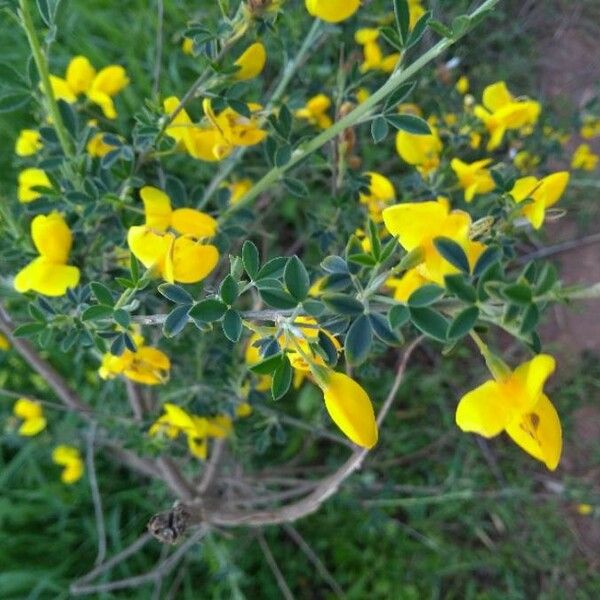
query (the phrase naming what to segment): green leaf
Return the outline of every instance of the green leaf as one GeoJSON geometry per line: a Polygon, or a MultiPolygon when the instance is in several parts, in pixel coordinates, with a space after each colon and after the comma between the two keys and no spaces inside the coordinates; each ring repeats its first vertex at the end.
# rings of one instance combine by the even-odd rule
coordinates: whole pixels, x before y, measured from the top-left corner
{"type": "Polygon", "coordinates": [[[254,280],[258,273],[260,265],[260,259],[258,250],[256,246],[252,241],[246,240],[242,247],[242,260],[244,268],[250,279],[254,280]]]}
{"type": "Polygon", "coordinates": [[[276,401],[280,399],[286,394],[290,387],[292,381],[293,371],[288,357],[284,355],[281,360],[279,365],[273,374],[271,389],[273,399],[276,401]]]}
{"type": "Polygon", "coordinates": [[[126,338],[124,334],[118,334],[115,338],[111,344],[110,353],[115,356],[121,356],[125,350],[127,345],[126,338]]]}
{"type": "Polygon", "coordinates": [[[470,268],[468,259],[462,247],[452,239],[445,237],[438,237],[434,239],[434,244],[439,254],[455,267],[466,273],[470,273],[470,268]]]}
{"type": "Polygon", "coordinates": [[[263,286],[259,287],[259,291],[261,296],[266,303],[275,308],[284,309],[290,309],[294,308],[298,305],[298,301],[294,298],[284,289],[282,284],[276,280],[268,280],[273,283],[267,287],[263,286]]]}
{"type": "Polygon", "coordinates": [[[408,38],[410,19],[410,12],[407,0],[394,0],[394,13],[395,21],[399,36],[405,44],[408,38]]]}
{"type": "Polygon", "coordinates": [[[274,156],[274,163],[276,167],[282,167],[286,165],[290,161],[292,152],[292,148],[290,144],[285,144],[277,149],[274,156]]]}
{"type": "Polygon", "coordinates": [[[12,112],[24,106],[30,102],[32,96],[28,93],[22,92],[10,92],[1,96],[0,97],[0,113],[7,112],[12,112]]]}
{"type": "Polygon", "coordinates": [[[418,329],[427,336],[439,341],[443,342],[447,341],[448,321],[442,315],[430,308],[426,307],[420,307],[416,308],[410,307],[410,313],[411,321],[415,326],[418,329]]]}
{"type": "Polygon", "coordinates": [[[356,254],[352,254],[348,256],[348,262],[356,264],[363,266],[367,266],[369,267],[377,265],[377,261],[372,255],[363,253],[356,254]]]}
{"type": "Polygon", "coordinates": [[[292,296],[299,301],[306,299],[310,286],[310,281],[308,273],[303,264],[297,256],[292,256],[288,261],[284,271],[284,279],[287,289],[292,296]]]}
{"type": "Polygon", "coordinates": [[[16,337],[28,337],[38,333],[46,329],[46,324],[39,322],[29,322],[16,327],[12,334],[16,337]]]}
{"type": "Polygon", "coordinates": [[[278,367],[281,361],[283,355],[280,352],[267,358],[256,364],[249,367],[250,371],[257,374],[266,375],[273,373],[278,367]]]}
{"type": "Polygon", "coordinates": [[[539,309],[536,304],[530,304],[526,309],[524,313],[520,329],[520,333],[526,335],[530,333],[535,329],[539,322],[540,318],[540,313],[539,309]]]}
{"type": "Polygon", "coordinates": [[[302,302],[302,306],[307,314],[314,316],[320,316],[325,310],[325,305],[321,302],[317,300],[312,299],[308,299],[302,302]]]}
{"type": "Polygon", "coordinates": [[[90,285],[92,291],[99,303],[110,307],[114,306],[114,302],[112,294],[110,290],[105,286],[101,283],[97,282],[92,282],[90,285]]]}
{"type": "Polygon", "coordinates": [[[283,179],[283,183],[286,188],[289,192],[295,196],[303,198],[308,196],[309,191],[306,185],[301,181],[297,179],[287,177],[283,179]]]}
{"type": "Polygon", "coordinates": [[[406,43],[406,50],[417,44],[425,32],[428,24],[431,17],[431,12],[427,10],[417,22],[412,30],[406,43]]]}
{"type": "Polygon", "coordinates": [[[128,312],[122,309],[118,309],[114,311],[113,317],[116,323],[125,329],[129,328],[130,324],[131,324],[131,320],[130,316],[128,312]]]}
{"type": "Polygon", "coordinates": [[[331,255],[322,260],[320,265],[323,270],[329,273],[339,273],[346,274],[349,272],[347,263],[341,256],[335,255],[331,255]]]}
{"type": "Polygon", "coordinates": [[[428,24],[431,30],[435,31],[437,33],[441,36],[447,38],[452,38],[453,34],[452,29],[447,26],[441,22],[436,20],[431,19],[428,24]]]}
{"type": "Polygon", "coordinates": [[[406,99],[413,91],[416,86],[416,82],[408,82],[398,87],[388,98],[385,104],[386,108],[393,108],[406,99]]]}
{"type": "Polygon", "coordinates": [[[193,298],[186,290],[181,287],[177,285],[166,283],[164,283],[158,286],[158,292],[166,298],[178,304],[186,304],[191,305],[193,302],[193,298]]]}
{"type": "Polygon", "coordinates": [[[225,335],[231,342],[236,342],[240,339],[243,328],[242,320],[238,312],[232,309],[228,309],[223,317],[222,328],[225,335]]]}
{"type": "Polygon", "coordinates": [[[383,315],[376,313],[370,313],[368,316],[372,330],[379,339],[384,343],[388,345],[398,345],[401,341],[398,337],[392,330],[387,320],[383,315]]]}
{"type": "Polygon", "coordinates": [[[479,309],[474,306],[466,308],[457,315],[453,320],[448,330],[448,338],[453,339],[461,338],[471,330],[475,324],[479,316],[479,309]]]}
{"type": "Polygon", "coordinates": [[[375,145],[382,141],[386,138],[389,132],[389,127],[385,117],[381,116],[377,116],[371,123],[371,135],[375,145]]]}
{"type": "Polygon", "coordinates": [[[227,305],[218,299],[205,299],[194,305],[189,312],[189,316],[195,320],[202,322],[213,322],[219,320],[225,313],[227,309],[227,305]]]}
{"type": "Polygon", "coordinates": [[[402,304],[399,304],[392,307],[388,314],[388,318],[390,325],[393,330],[397,329],[404,325],[410,318],[410,313],[408,307],[402,304]]]}
{"type": "Polygon", "coordinates": [[[481,254],[476,263],[473,269],[473,274],[477,277],[481,276],[489,267],[500,260],[502,256],[502,251],[499,247],[495,246],[490,246],[481,254]]]}
{"type": "Polygon", "coordinates": [[[368,221],[368,228],[369,238],[371,245],[371,252],[374,258],[379,262],[381,255],[381,242],[379,233],[377,227],[373,221],[370,218],[368,221]]]}
{"type": "Polygon", "coordinates": [[[173,337],[179,334],[185,327],[189,319],[190,305],[182,305],[177,307],[169,313],[163,325],[163,334],[167,337],[173,337]]]}
{"type": "Polygon", "coordinates": [[[9,65],[4,63],[0,63],[0,80],[3,86],[10,86],[11,88],[14,86],[23,88],[25,85],[25,81],[20,73],[19,73],[9,65]]]}
{"type": "Polygon", "coordinates": [[[87,321],[98,320],[102,319],[111,318],[113,313],[113,308],[109,306],[103,305],[96,305],[88,307],[82,314],[81,317],[82,321],[87,321]]]}
{"type": "Polygon", "coordinates": [[[266,262],[259,271],[258,275],[256,279],[258,280],[263,279],[270,277],[277,277],[282,274],[285,267],[288,261],[287,257],[276,257],[266,262]]]}
{"type": "Polygon", "coordinates": [[[322,295],[321,300],[327,305],[329,309],[336,313],[344,315],[358,315],[364,312],[364,308],[363,304],[354,298],[344,294],[334,293],[327,293],[322,295]]]}
{"type": "Polygon", "coordinates": [[[358,317],[352,324],[347,332],[344,345],[346,358],[350,364],[357,365],[363,362],[368,356],[373,340],[373,334],[371,324],[369,318],[363,314],[358,317]]]}
{"type": "Polygon", "coordinates": [[[385,118],[390,125],[395,128],[416,135],[431,135],[431,129],[427,122],[423,119],[414,115],[404,114],[388,114],[385,118]]]}
{"type": "Polygon", "coordinates": [[[232,305],[238,297],[238,285],[234,278],[230,275],[227,275],[223,280],[220,286],[219,293],[222,300],[228,305],[232,305]]]}
{"type": "Polygon", "coordinates": [[[545,294],[554,288],[558,280],[558,274],[555,266],[551,263],[545,263],[542,268],[537,280],[536,289],[536,295],[541,295],[545,294]]]}
{"type": "Polygon", "coordinates": [[[469,282],[464,274],[458,273],[457,274],[447,275],[445,277],[445,286],[448,292],[454,295],[461,300],[470,303],[476,303],[476,290],[469,282]]]}
{"type": "Polygon", "coordinates": [[[453,19],[452,24],[452,35],[454,38],[458,38],[465,34],[469,29],[471,25],[471,18],[467,15],[459,15],[453,19]]]}
{"type": "Polygon", "coordinates": [[[398,272],[407,271],[417,266],[423,262],[424,258],[424,254],[421,248],[417,247],[409,252],[403,257],[398,265],[397,270],[398,272]]]}
{"type": "Polygon", "coordinates": [[[511,302],[521,305],[527,305],[531,303],[532,299],[532,292],[530,287],[525,284],[516,283],[505,287],[502,290],[502,295],[511,302]]]}
{"type": "Polygon", "coordinates": [[[412,307],[420,307],[432,304],[446,293],[444,288],[434,284],[427,284],[415,290],[408,299],[408,305],[412,307]]]}
{"type": "Polygon", "coordinates": [[[319,345],[324,352],[327,358],[327,364],[332,367],[336,366],[338,359],[338,352],[336,347],[330,337],[327,333],[320,329],[318,335],[319,345]]]}

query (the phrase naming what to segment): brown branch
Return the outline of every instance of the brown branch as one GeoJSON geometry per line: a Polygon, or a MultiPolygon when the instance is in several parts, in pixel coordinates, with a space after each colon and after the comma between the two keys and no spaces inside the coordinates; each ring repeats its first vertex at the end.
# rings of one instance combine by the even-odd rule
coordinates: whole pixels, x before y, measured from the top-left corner
{"type": "Polygon", "coordinates": [[[275,559],[263,534],[259,529],[257,536],[257,540],[269,567],[273,574],[284,599],[287,600],[294,600],[294,597],[275,559]]]}
{"type": "MultiPolygon", "coordinates": [[[[322,479],[311,493],[300,500],[272,509],[240,511],[223,508],[221,500],[202,499],[190,504],[181,504],[168,511],[159,514],[152,518],[149,524],[150,531],[157,533],[156,537],[164,541],[175,541],[191,527],[202,523],[223,526],[263,526],[292,522],[316,512],[325,501],[336,493],[345,480],[360,467],[368,453],[366,449],[356,448],[350,457],[332,474],[322,479]],[[167,527],[173,523],[177,523],[177,527],[167,527]]],[[[381,425],[391,407],[403,378],[407,363],[415,348],[422,339],[418,338],[409,345],[399,363],[393,384],[377,416],[377,424],[381,425]]]]}

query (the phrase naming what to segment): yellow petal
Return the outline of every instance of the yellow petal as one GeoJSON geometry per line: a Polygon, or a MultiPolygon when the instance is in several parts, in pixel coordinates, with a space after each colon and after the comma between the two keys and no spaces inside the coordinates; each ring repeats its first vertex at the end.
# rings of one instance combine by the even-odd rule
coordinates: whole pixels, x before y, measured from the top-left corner
{"type": "Polygon", "coordinates": [[[417,268],[415,268],[408,271],[400,278],[390,278],[386,280],[385,285],[393,289],[393,296],[395,300],[405,303],[415,290],[428,283],[427,279],[423,277],[417,268]]]}
{"type": "Polygon", "coordinates": [[[162,232],[169,228],[171,224],[172,212],[170,199],[168,195],[160,189],[150,186],[145,186],[140,191],[140,196],[143,202],[147,226],[154,229],[162,232]]]}
{"type": "Polygon", "coordinates": [[[90,101],[98,105],[101,109],[104,115],[108,119],[114,119],[118,116],[112,98],[107,94],[99,90],[92,89],[88,91],[87,95],[90,101]]]}
{"type": "Polygon", "coordinates": [[[456,423],[463,431],[476,433],[488,438],[496,436],[506,427],[510,413],[500,387],[497,382],[490,380],[464,395],[460,400],[455,415],[456,423]]]}
{"type": "Polygon", "coordinates": [[[483,103],[486,108],[492,112],[496,111],[513,101],[513,96],[509,91],[504,81],[500,81],[486,87],[483,93],[483,103]]]}
{"type": "Polygon", "coordinates": [[[552,356],[545,354],[539,354],[529,361],[524,363],[515,369],[512,378],[520,386],[524,389],[529,406],[536,402],[542,392],[545,382],[554,371],[556,366],[556,361],[552,356]]]}
{"type": "Polygon", "coordinates": [[[179,406],[171,403],[165,403],[163,407],[165,413],[166,421],[171,425],[185,432],[190,432],[195,431],[196,428],[192,416],[179,406]]]}
{"type": "Polygon", "coordinates": [[[0,334],[0,350],[4,351],[8,351],[10,348],[10,343],[9,341],[4,335],[0,334]]]}
{"type": "Polygon", "coordinates": [[[22,129],[20,133],[15,145],[15,152],[17,155],[22,157],[34,155],[43,147],[43,143],[41,139],[41,135],[39,131],[31,129],[22,129]]]}
{"type": "Polygon", "coordinates": [[[545,463],[548,469],[555,470],[559,462],[562,449],[562,431],[560,421],[556,410],[546,395],[542,394],[537,403],[532,407],[530,412],[521,415],[514,419],[507,425],[506,430],[510,437],[524,450],[537,459],[545,463]]]}
{"type": "Polygon", "coordinates": [[[230,417],[226,415],[220,415],[208,420],[207,433],[208,436],[218,438],[223,438],[229,436],[234,428],[230,417]]]}
{"type": "Polygon", "coordinates": [[[82,460],[78,459],[79,460],[73,461],[66,466],[61,474],[61,481],[66,484],[72,484],[79,480],[82,476],[84,471],[84,464],[82,460]]]}
{"type": "Polygon", "coordinates": [[[97,132],[91,137],[86,146],[86,150],[89,155],[93,157],[101,158],[107,154],[111,151],[116,147],[108,144],[104,140],[104,134],[101,132],[97,132]]]}
{"type": "Polygon", "coordinates": [[[21,419],[28,420],[38,418],[43,416],[43,410],[40,403],[26,398],[19,398],[15,403],[13,407],[13,414],[21,419]]]}
{"type": "Polygon", "coordinates": [[[49,75],[50,82],[53,94],[56,100],[63,100],[68,103],[73,103],[77,101],[77,96],[70,87],[66,80],[62,78],[53,75],[49,75]]]}
{"type": "Polygon", "coordinates": [[[128,378],[139,383],[150,385],[162,384],[167,380],[170,367],[170,361],[168,356],[158,349],[150,346],[140,346],[133,355],[133,359],[123,373],[128,378]]]}
{"type": "Polygon", "coordinates": [[[157,233],[145,226],[134,226],[129,228],[128,235],[128,244],[131,251],[134,255],[147,269],[156,266],[160,269],[165,260],[168,250],[174,239],[173,234],[163,234],[157,233]]]}
{"type": "Polygon", "coordinates": [[[252,188],[253,184],[252,180],[246,178],[230,183],[227,187],[230,192],[230,197],[229,202],[233,205],[237,204],[242,197],[252,188]]]}
{"type": "Polygon", "coordinates": [[[325,383],[319,383],[323,390],[326,409],[334,422],[349,439],[361,447],[371,449],[378,441],[378,431],[372,404],[367,392],[355,381],[344,373],[330,372],[325,383]]]}
{"type": "Polygon", "coordinates": [[[75,56],[70,62],[67,68],[66,75],[66,80],[70,88],[75,95],[87,92],[91,85],[96,75],[96,71],[87,58],[83,56],[75,56]]]}
{"type": "Polygon", "coordinates": [[[557,203],[563,194],[569,182],[570,176],[569,172],[565,171],[554,173],[543,178],[541,184],[542,192],[545,196],[544,201],[545,207],[547,208],[557,203]]]}
{"type": "Polygon", "coordinates": [[[182,283],[195,283],[205,278],[213,271],[217,264],[219,259],[219,253],[216,247],[212,245],[206,245],[200,244],[186,237],[180,237],[175,240],[172,253],[173,273],[173,280],[182,283]]]}
{"type": "Polygon", "coordinates": [[[32,261],[15,276],[14,283],[14,287],[18,292],[23,293],[31,290],[47,296],[61,296],[65,294],[68,288],[76,287],[79,281],[80,273],[77,267],[49,262],[45,257],[38,257],[32,261]]]}
{"type": "Polygon", "coordinates": [[[183,235],[188,235],[197,238],[203,238],[212,237],[216,234],[218,225],[216,220],[208,214],[189,208],[181,208],[173,211],[171,223],[172,228],[183,235]]]}
{"type": "Polygon", "coordinates": [[[43,170],[36,168],[26,168],[19,173],[18,178],[18,198],[20,202],[24,203],[33,201],[41,197],[42,193],[31,188],[37,187],[52,188],[52,185],[47,175],[43,170]]]}
{"type": "Polygon", "coordinates": [[[40,255],[47,259],[50,262],[61,264],[66,264],[72,244],[72,234],[62,215],[56,212],[54,212],[49,215],[39,215],[34,218],[31,224],[31,233],[33,241],[40,255]]]}
{"type": "Polygon", "coordinates": [[[241,68],[234,74],[234,78],[238,80],[246,80],[251,79],[259,75],[262,71],[266,62],[266,52],[262,43],[256,42],[247,48],[236,61],[235,64],[241,68]]]}
{"type": "Polygon", "coordinates": [[[66,465],[80,458],[80,455],[78,449],[74,447],[66,445],[60,445],[55,447],[52,453],[52,459],[55,464],[62,465],[66,465]]]}
{"type": "Polygon", "coordinates": [[[190,435],[187,437],[189,452],[194,456],[202,460],[205,460],[207,456],[207,441],[206,437],[201,437],[190,435]]]}
{"type": "Polygon", "coordinates": [[[406,163],[413,165],[420,165],[425,164],[431,161],[435,162],[442,149],[442,143],[434,129],[433,133],[428,135],[420,135],[414,134],[404,131],[398,131],[396,138],[396,148],[399,155],[406,163]]]}
{"type": "Polygon", "coordinates": [[[116,95],[130,83],[125,70],[122,66],[116,65],[109,65],[98,72],[92,83],[91,88],[93,92],[100,92],[111,97],[116,95]]]}
{"type": "Polygon", "coordinates": [[[305,0],[305,4],[309,14],[331,23],[338,23],[351,17],[360,7],[360,0],[305,0]]]}
{"type": "Polygon", "coordinates": [[[330,108],[331,104],[331,99],[324,94],[318,94],[307,101],[306,107],[311,113],[315,114],[322,113],[326,111],[330,108]]]}
{"type": "Polygon", "coordinates": [[[22,436],[29,437],[35,436],[46,428],[47,424],[46,419],[42,416],[36,417],[27,419],[22,423],[18,430],[18,434],[22,436]]]}
{"type": "Polygon", "coordinates": [[[361,45],[364,45],[368,43],[373,42],[379,37],[379,30],[375,28],[359,28],[355,33],[354,38],[357,43],[361,45]]]}

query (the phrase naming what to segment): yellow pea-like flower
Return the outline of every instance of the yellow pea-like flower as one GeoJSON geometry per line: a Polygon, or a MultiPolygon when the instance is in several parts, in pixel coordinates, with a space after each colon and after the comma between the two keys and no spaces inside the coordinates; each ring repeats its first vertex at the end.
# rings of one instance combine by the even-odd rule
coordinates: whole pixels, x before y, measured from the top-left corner
{"type": "Polygon", "coordinates": [[[464,431],[477,433],[487,438],[494,437],[504,431],[525,451],[542,462],[551,470],[555,470],[559,462],[562,448],[562,433],[560,421],[556,410],[549,399],[543,392],[544,383],[555,369],[555,361],[553,357],[541,353],[515,370],[495,379],[488,381],[461,397],[456,412],[456,423],[464,431]]]}
{"type": "Polygon", "coordinates": [[[400,277],[399,278],[393,277],[386,280],[385,285],[393,290],[393,299],[399,302],[406,303],[411,295],[415,291],[424,285],[429,283],[429,280],[422,276],[417,267],[409,270],[400,277]]]}
{"type": "Polygon", "coordinates": [[[253,184],[252,180],[248,178],[244,178],[230,183],[226,186],[230,193],[229,203],[233,205],[237,204],[242,197],[252,188],[253,184]]]}
{"type": "Polygon", "coordinates": [[[15,153],[19,156],[24,157],[33,155],[43,148],[43,144],[40,132],[32,129],[22,129],[15,143],[15,153]]]}
{"type": "Polygon", "coordinates": [[[331,105],[331,99],[324,94],[318,94],[308,100],[305,106],[295,112],[295,117],[307,120],[311,124],[315,125],[322,129],[328,129],[332,124],[332,120],[327,113],[331,105]]]}
{"type": "Polygon", "coordinates": [[[468,93],[470,87],[470,83],[468,77],[464,75],[462,75],[457,81],[455,85],[455,89],[462,95],[464,95],[468,93]]]}
{"type": "Polygon", "coordinates": [[[530,222],[535,229],[539,229],[544,222],[546,210],[558,202],[563,194],[568,184],[571,175],[567,171],[562,171],[547,176],[539,180],[535,177],[531,176],[518,179],[515,183],[510,193],[515,202],[520,203],[527,199],[532,200],[522,208],[522,213],[530,222]]]}
{"type": "Polygon", "coordinates": [[[364,448],[370,449],[378,442],[378,429],[372,403],[367,393],[355,380],[343,373],[329,371],[321,378],[316,380],[323,392],[326,409],[334,422],[343,433],[354,443],[364,448]]]}
{"type": "Polygon", "coordinates": [[[396,137],[396,149],[398,154],[405,162],[418,168],[423,175],[428,174],[437,169],[440,161],[439,156],[442,150],[443,146],[435,127],[430,124],[431,133],[426,135],[420,135],[401,130],[398,131],[396,137]]]}
{"type": "Polygon", "coordinates": [[[23,268],[14,278],[14,287],[18,292],[23,293],[31,290],[47,296],[61,296],[65,294],[68,288],[76,287],[79,282],[80,274],[78,267],[66,265],[72,243],[72,234],[62,215],[55,212],[48,215],[39,215],[34,218],[31,225],[31,232],[33,241],[40,255],[23,268]]]}
{"type": "Polygon", "coordinates": [[[395,191],[392,183],[388,178],[381,174],[376,172],[367,172],[366,174],[369,178],[369,188],[368,193],[364,192],[359,193],[359,201],[367,206],[370,216],[375,223],[379,223],[383,220],[381,214],[384,208],[385,208],[395,201],[396,197],[395,191]]]}
{"type": "Polygon", "coordinates": [[[24,398],[19,398],[13,408],[13,414],[23,421],[18,430],[19,435],[28,437],[35,436],[46,428],[47,422],[44,416],[42,406],[39,402],[24,398]]]}
{"type": "Polygon", "coordinates": [[[96,71],[95,69],[87,58],[83,56],[75,56],[70,62],[67,68],[65,79],[71,90],[76,95],[83,94],[89,90],[96,76],[96,71]]]}
{"type": "Polygon", "coordinates": [[[475,195],[488,193],[496,187],[490,172],[486,167],[492,162],[492,159],[484,159],[470,163],[466,163],[455,157],[451,162],[451,167],[455,173],[461,186],[464,190],[464,197],[466,202],[471,202],[475,195]]]}
{"type": "Polygon", "coordinates": [[[571,166],[574,169],[579,169],[589,171],[594,171],[600,159],[600,156],[592,151],[589,144],[581,144],[576,149],[572,157],[571,166]]]}
{"type": "Polygon", "coordinates": [[[234,63],[240,69],[234,74],[234,78],[241,81],[251,79],[257,77],[262,71],[266,63],[267,56],[265,48],[263,44],[258,41],[247,48],[234,63]]]}
{"type": "Polygon", "coordinates": [[[33,168],[27,168],[21,171],[18,176],[18,198],[20,202],[25,203],[34,201],[41,197],[42,193],[32,188],[39,187],[52,188],[52,185],[46,173],[41,169],[31,167],[33,168]]]}
{"type": "Polygon", "coordinates": [[[61,479],[64,484],[73,484],[81,478],[84,472],[84,463],[78,449],[74,447],[66,445],[60,445],[53,449],[52,458],[53,462],[64,467],[61,474],[61,479]]]}
{"type": "Polygon", "coordinates": [[[346,20],[355,14],[360,7],[360,0],[305,0],[305,4],[309,14],[330,23],[337,23],[346,20]]]}

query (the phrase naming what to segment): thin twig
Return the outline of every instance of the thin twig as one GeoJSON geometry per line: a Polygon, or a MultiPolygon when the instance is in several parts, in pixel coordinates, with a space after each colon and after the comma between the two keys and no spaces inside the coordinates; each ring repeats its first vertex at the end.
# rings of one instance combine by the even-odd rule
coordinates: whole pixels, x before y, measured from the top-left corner
{"type": "Polygon", "coordinates": [[[125,382],[128,400],[134,416],[137,421],[142,421],[144,414],[144,403],[140,388],[133,382],[127,378],[125,378],[125,382]]]}
{"type": "Polygon", "coordinates": [[[280,569],[279,568],[262,532],[260,529],[257,533],[257,540],[266,560],[268,565],[272,572],[276,580],[278,586],[283,596],[287,600],[294,600],[294,597],[280,569]]]}
{"type": "Polygon", "coordinates": [[[554,245],[540,248],[518,258],[517,263],[523,264],[532,260],[536,260],[541,259],[589,245],[592,245],[600,243],[600,233],[596,233],[579,239],[565,241],[554,245]]]}
{"type": "Polygon", "coordinates": [[[153,85],[153,95],[157,97],[160,89],[160,83],[162,59],[163,35],[163,29],[164,7],[163,0],[157,0],[157,18],[156,41],[156,52],[153,85]]]}
{"type": "Polygon", "coordinates": [[[307,557],[317,570],[323,579],[332,589],[338,598],[344,598],[345,594],[337,582],[324,564],[315,552],[296,529],[291,524],[284,524],[283,527],[285,531],[307,557]]]}
{"type": "Polygon", "coordinates": [[[216,439],[213,445],[211,456],[207,464],[201,480],[198,486],[198,495],[204,495],[208,491],[212,484],[225,447],[226,440],[222,438],[220,439],[216,439]]]}
{"type": "MultiPolygon", "coordinates": [[[[71,593],[75,595],[98,594],[118,590],[138,587],[149,582],[155,582],[168,575],[193,545],[194,545],[207,533],[208,529],[203,527],[197,531],[185,542],[168,558],[159,562],[155,568],[141,575],[135,576],[112,582],[93,585],[81,585],[82,579],[71,586],[71,593]]],[[[88,581],[93,578],[86,576],[88,581]]]]}
{"type": "Polygon", "coordinates": [[[87,437],[86,452],[86,465],[93,502],[98,542],[98,547],[95,565],[99,565],[104,561],[106,554],[106,532],[101,497],[97,480],[94,457],[94,447],[96,431],[97,427],[95,423],[91,423],[87,437]]]}
{"type": "Polygon", "coordinates": [[[195,492],[192,484],[185,479],[175,462],[169,457],[162,456],[157,459],[157,464],[162,476],[171,489],[175,491],[181,500],[189,502],[195,497],[195,492]]]}

